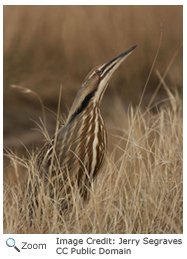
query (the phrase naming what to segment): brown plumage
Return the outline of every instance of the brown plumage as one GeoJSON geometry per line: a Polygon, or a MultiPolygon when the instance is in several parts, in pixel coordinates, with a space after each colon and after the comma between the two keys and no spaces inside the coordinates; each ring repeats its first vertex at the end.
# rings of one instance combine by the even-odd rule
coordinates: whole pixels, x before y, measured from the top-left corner
{"type": "Polygon", "coordinates": [[[126,57],[132,53],[136,46],[132,46],[128,51],[124,52],[112,60],[104,64],[93,69],[86,77],[74,101],[65,124],[61,127],[49,143],[46,143],[40,152],[37,157],[37,164],[41,175],[43,175],[46,181],[50,181],[50,183],[56,182],[55,186],[56,192],[61,189],[65,188],[67,193],[69,187],[66,186],[77,186],[83,196],[87,196],[86,195],[91,183],[95,177],[103,163],[106,152],[106,145],[107,139],[105,126],[101,115],[100,106],[103,95],[108,85],[110,78],[119,65],[124,61],[126,57]]]}

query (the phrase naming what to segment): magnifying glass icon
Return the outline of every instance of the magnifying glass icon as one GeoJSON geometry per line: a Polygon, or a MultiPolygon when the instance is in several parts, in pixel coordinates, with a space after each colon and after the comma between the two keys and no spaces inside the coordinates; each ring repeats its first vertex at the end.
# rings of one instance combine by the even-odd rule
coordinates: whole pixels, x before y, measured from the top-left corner
{"type": "Polygon", "coordinates": [[[6,243],[8,247],[14,247],[19,253],[20,251],[15,245],[15,240],[12,238],[10,238],[6,240],[6,243]]]}

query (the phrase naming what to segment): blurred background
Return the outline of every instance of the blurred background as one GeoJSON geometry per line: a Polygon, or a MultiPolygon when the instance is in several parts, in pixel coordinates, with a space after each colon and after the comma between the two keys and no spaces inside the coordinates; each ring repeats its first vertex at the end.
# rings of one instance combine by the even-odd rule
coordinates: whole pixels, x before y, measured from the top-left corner
{"type": "MultiPolygon", "coordinates": [[[[38,96],[42,100],[45,107],[47,128],[50,135],[54,134],[56,121],[55,115],[57,111],[60,85],[62,85],[61,108],[61,113],[67,116],[70,107],[87,73],[96,66],[110,60],[137,43],[138,46],[130,57],[117,69],[105,94],[102,104],[102,112],[108,131],[112,132],[113,127],[123,127],[123,115],[131,103],[135,108],[138,104],[156,54],[162,28],[163,34],[160,50],[143,99],[142,108],[145,109],[159,82],[159,78],[156,74],[156,68],[162,76],[168,67],[173,56],[178,52],[170,68],[165,80],[171,91],[177,90],[182,97],[183,69],[182,51],[183,33],[183,6],[178,6],[4,6],[4,93],[4,145],[21,155],[25,153],[24,145],[30,150],[43,145],[43,135],[33,128],[39,128],[35,123],[42,117],[42,109],[38,96]],[[26,93],[9,86],[15,85],[31,89],[34,92],[26,93]]],[[[153,102],[157,103],[164,100],[167,96],[162,86],[153,102]]]]}

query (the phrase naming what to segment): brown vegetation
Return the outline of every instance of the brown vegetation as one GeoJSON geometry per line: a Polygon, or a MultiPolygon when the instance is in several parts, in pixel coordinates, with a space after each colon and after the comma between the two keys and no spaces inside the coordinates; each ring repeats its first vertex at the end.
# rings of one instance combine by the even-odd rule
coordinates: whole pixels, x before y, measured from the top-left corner
{"type": "Polygon", "coordinates": [[[37,6],[4,6],[4,142],[8,156],[5,160],[4,181],[4,233],[156,233],[183,233],[182,212],[182,87],[182,6],[37,6]],[[42,146],[41,132],[29,130],[36,125],[28,119],[31,118],[41,125],[39,119],[45,113],[47,120],[45,133],[52,135],[55,129],[59,88],[62,84],[61,112],[67,116],[67,109],[66,104],[70,106],[81,83],[86,75],[94,66],[111,59],[129,47],[136,44],[138,48],[116,73],[104,97],[102,105],[103,116],[105,120],[109,139],[107,160],[91,189],[89,201],[85,204],[76,191],[72,189],[72,206],[64,212],[63,216],[59,214],[57,197],[52,203],[48,195],[42,192],[42,185],[38,195],[39,207],[45,207],[45,214],[36,207],[36,216],[30,226],[27,195],[30,190],[23,187],[30,171],[36,174],[34,162],[35,147],[42,146]],[[158,55],[153,63],[158,47],[161,31],[163,35],[158,55]],[[14,85],[23,92],[10,88],[10,85],[14,85]],[[16,148],[15,152],[9,151],[16,148]]]}

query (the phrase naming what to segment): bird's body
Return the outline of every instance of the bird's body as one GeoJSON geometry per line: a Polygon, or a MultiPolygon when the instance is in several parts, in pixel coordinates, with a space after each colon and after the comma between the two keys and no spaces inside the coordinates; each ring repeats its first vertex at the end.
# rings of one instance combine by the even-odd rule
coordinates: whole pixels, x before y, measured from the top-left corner
{"type": "Polygon", "coordinates": [[[103,95],[108,85],[110,78],[116,69],[129,54],[133,51],[136,46],[134,46],[114,59],[94,69],[87,75],[74,101],[65,124],[60,128],[52,140],[48,143],[46,143],[40,152],[37,157],[37,162],[39,170],[44,174],[47,180],[49,176],[61,183],[60,184],[63,189],[68,182],[73,186],[76,184],[84,196],[92,181],[95,177],[104,160],[106,152],[106,131],[103,119],[101,115],[100,106],[103,95]]]}

